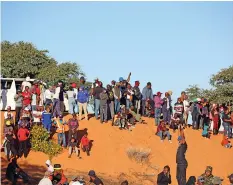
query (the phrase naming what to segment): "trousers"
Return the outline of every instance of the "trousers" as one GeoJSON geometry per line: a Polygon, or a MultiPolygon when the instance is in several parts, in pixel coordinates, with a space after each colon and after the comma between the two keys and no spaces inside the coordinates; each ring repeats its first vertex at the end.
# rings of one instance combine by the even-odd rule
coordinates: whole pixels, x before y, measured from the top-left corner
{"type": "Polygon", "coordinates": [[[187,165],[177,165],[177,171],[176,176],[178,184],[179,185],[186,185],[186,173],[187,165]]]}

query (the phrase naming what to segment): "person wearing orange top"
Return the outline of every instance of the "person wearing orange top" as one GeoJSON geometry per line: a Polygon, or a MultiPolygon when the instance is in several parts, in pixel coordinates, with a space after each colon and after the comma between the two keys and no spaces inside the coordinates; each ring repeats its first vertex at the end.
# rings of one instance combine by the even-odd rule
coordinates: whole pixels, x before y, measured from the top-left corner
{"type": "Polygon", "coordinates": [[[223,139],[221,143],[222,145],[223,146],[227,148],[231,148],[232,146],[231,142],[229,140],[228,136],[223,136],[223,139]]]}

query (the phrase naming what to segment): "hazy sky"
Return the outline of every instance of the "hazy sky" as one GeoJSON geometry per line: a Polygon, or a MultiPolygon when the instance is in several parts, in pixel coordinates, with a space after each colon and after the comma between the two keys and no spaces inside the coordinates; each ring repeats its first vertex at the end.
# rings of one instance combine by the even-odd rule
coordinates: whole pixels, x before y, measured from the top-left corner
{"type": "Polygon", "coordinates": [[[76,62],[80,64],[89,81],[98,77],[106,84],[113,80],[118,80],[120,76],[127,77],[128,73],[132,72],[131,83],[139,79],[141,83],[141,88],[145,86],[146,82],[151,81],[154,93],[158,91],[164,92],[172,89],[174,93],[173,100],[190,84],[198,84],[204,88],[208,88],[209,77],[221,69],[233,64],[233,2],[2,2],[2,40],[8,40],[12,42],[22,41],[20,40],[31,42],[39,49],[48,49],[51,56],[60,62],[69,61],[76,62]]]}

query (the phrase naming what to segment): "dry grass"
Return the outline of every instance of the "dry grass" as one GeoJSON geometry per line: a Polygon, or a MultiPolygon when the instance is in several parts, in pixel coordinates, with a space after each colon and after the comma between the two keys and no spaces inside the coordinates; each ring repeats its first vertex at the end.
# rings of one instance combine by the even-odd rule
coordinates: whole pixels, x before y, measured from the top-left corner
{"type": "Polygon", "coordinates": [[[150,160],[149,159],[151,153],[151,149],[137,148],[133,147],[129,147],[127,150],[127,154],[130,159],[134,160],[138,163],[146,163],[150,160]]]}

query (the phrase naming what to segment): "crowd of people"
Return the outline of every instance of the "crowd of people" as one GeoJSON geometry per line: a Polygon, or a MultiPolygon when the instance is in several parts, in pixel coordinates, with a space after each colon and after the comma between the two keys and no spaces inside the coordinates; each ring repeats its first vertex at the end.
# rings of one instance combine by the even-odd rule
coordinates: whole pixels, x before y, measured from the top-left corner
{"type": "MultiPolygon", "coordinates": [[[[212,104],[204,97],[191,100],[190,101],[184,90],[173,106],[172,97],[172,91],[165,92],[163,99],[161,91],[153,95],[152,85],[150,82],[140,91],[140,81],[135,81],[134,85],[130,84],[131,72],[126,79],[120,77],[118,82],[113,81],[104,88],[102,82],[96,79],[90,88],[86,86],[85,78],[81,77],[78,83],[70,83],[68,89],[65,88],[65,84],[61,81],[43,91],[41,81],[35,80],[32,86],[27,76],[14,98],[15,100],[15,118],[13,115],[10,104],[7,108],[7,110],[4,114],[4,132],[5,138],[3,146],[8,160],[14,159],[11,163],[15,164],[15,159],[23,156],[27,157],[30,146],[30,131],[34,125],[39,125],[44,127],[48,133],[57,132],[57,143],[66,149],[68,146],[68,157],[70,158],[74,151],[77,157],[81,158],[78,144],[81,143],[81,148],[89,157],[91,144],[86,131],[79,143],[77,135],[78,135],[79,123],[82,119],[89,120],[87,106],[92,98],[94,101],[94,116],[96,120],[100,120],[100,124],[111,122],[111,126],[117,126],[121,130],[127,130],[132,131],[136,124],[144,123],[143,117],[153,117],[157,128],[156,134],[160,139],[162,143],[167,136],[168,141],[172,144],[171,132],[178,131],[179,135],[178,140],[180,144],[178,150],[177,175],[178,185],[186,184],[186,174],[187,162],[185,158],[185,154],[187,147],[183,130],[190,128],[197,130],[202,129],[202,136],[209,139],[213,130],[213,135],[217,135],[221,126],[223,126],[223,139],[221,143],[224,147],[228,148],[232,147],[230,140],[232,138],[233,114],[231,111],[232,104],[212,104]],[[65,109],[64,100],[68,98],[69,112],[72,116],[70,119],[66,120],[64,116],[65,109]],[[187,122],[190,114],[192,118],[192,122],[187,122]]],[[[60,164],[55,164],[52,171],[46,172],[45,178],[49,179],[55,184],[67,184],[67,179],[66,182],[54,180],[51,178],[57,175],[64,180],[60,164]]],[[[158,184],[169,184],[171,180],[169,174],[169,167],[165,166],[163,174],[158,175],[158,184]]],[[[94,184],[104,184],[96,176],[92,170],[89,174],[94,184]]],[[[203,185],[208,185],[204,180],[203,185]]],[[[201,179],[197,181],[201,184],[201,179]]],[[[52,164],[49,164],[50,169],[52,164]]]]}

